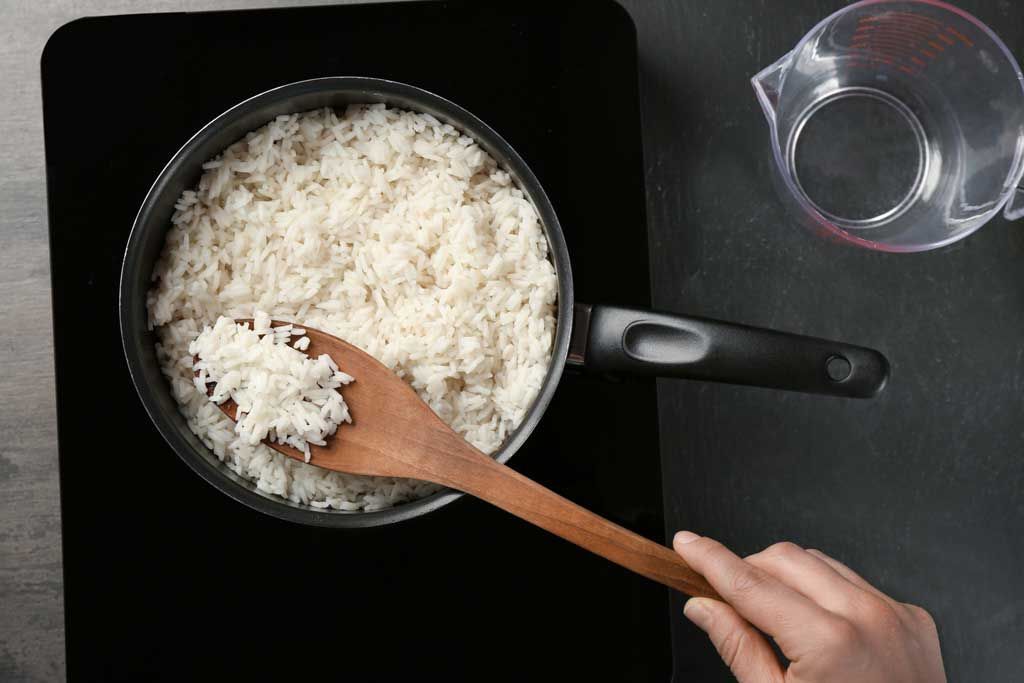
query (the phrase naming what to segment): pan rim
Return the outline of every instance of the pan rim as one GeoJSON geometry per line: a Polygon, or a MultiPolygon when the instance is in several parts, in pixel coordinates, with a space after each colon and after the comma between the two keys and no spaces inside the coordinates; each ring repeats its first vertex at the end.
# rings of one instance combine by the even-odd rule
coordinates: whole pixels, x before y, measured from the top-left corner
{"type": "MultiPolygon", "coordinates": [[[[271,88],[238,102],[205,124],[172,155],[149,188],[132,225],[125,248],[118,288],[119,321],[123,348],[131,380],[149,418],[167,444],[200,477],[226,495],[252,509],[286,521],[321,527],[348,528],[373,527],[409,520],[440,508],[465,495],[446,488],[423,498],[386,509],[370,511],[319,510],[258,490],[253,482],[234,473],[205,446],[206,454],[200,453],[180,431],[189,429],[180,413],[169,418],[155,397],[156,392],[170,392],[165,377],[156,382],[145,376],[143,344],[153,343],[147,334],[138,334],[140,328],[146,331],[145,290],[140,292],[139,260],[144,236],[154,229],[154,213],[170,179],[208,160],[195,154],[204,143],[225,133],[225,129],[244,115],[316,94],[339,96],[343,93],[366,95],[370,100],[428,113],[468,134],[510,174],[535,207],[549,245],[549,256],[555,268],[558,286],[555,338],[551,358],[543,384],[520,423],[493,457],[505,464],[528,439],[546,411],[557,390],[566,362],[573,322],[574,294],[569,253],[558,218],[544,188],[518,152],[494,129],[460,105],[423,88],[392,80],[360,76],[328,76],[291,82],[271,88]]],[[[316,107],[298,107],[288,111],[297,112],[316,107]]],[[[161,246],[167,232],[160,230],[161,246]]],[[[149,283],[150,269],[142,282],[149,283]]]]}

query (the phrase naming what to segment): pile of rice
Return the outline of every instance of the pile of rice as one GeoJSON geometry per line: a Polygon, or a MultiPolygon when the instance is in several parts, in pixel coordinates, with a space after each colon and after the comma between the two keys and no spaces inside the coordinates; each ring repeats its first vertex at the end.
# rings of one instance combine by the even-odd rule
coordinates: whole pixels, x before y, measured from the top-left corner
{"type": "Polygon", "coordinates": [[[436,488],[419,481],[341,475],[288,459],[262,444],[249,443],[194,383],[189,343],[220,317],[249,318],[264,310],[273,318],[329,332],[366,350],[406,380],[441,418],[483,452],[495,452],[520,422],[541,386],[550,360],[555,329],[556,279],[535,209],[496,162],[471,139],[428,115],[371,105],[282,116],[233,145],[207,164],[198,186],[180,197],[148,297],[149,322],[158,334],[157,356],[190,427],[227,466],[265,491],[299,503],[345,510],[380,509],[428,494],[436,488]]]}
{"type": "Polygon", "coordinates": [[[322,354],[314,360],[302,352],[310,345],[305,330],[289,325],[272,328],[269,315],[258,311],[252,325],[236,323],[232,318],[222,317],[212,326],[207,326],[189,347],[189,352],[194,358],[195,386],[206,395],[209,384],[214,384],[209,400],[218,406],[230,399],[236,404],[235,433],[249,445],[256,445],[265,439],[280,444],[286,444],[302,452],[309,463],[311,455],[309,445],[326,445],[326,437],[335,433],[341,422],[352,422],[348,408],[338,388],[353,381],[352,377],[341,371],[329,355],[322,354]]]}

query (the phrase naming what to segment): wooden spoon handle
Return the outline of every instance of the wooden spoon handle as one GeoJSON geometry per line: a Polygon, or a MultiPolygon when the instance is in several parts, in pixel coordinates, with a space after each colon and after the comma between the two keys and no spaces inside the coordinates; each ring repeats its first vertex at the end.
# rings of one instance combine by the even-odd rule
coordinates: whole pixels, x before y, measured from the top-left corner
{"type": "Polygon", "coordinates": [[[463,450],[457,455],[458,466],[432,473],[431,479],[473,495],[581,547],[648,578],[691,596],[720,598],[707,581],[693,570],[671,549],[642,537],[583,508],[474,449],[474,453],[463,450]]]}

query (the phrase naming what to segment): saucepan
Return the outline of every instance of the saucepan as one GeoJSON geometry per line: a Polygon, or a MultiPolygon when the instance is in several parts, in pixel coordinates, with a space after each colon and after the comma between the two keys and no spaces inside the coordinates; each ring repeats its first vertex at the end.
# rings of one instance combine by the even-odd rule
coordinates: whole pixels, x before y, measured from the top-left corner
{"type": "Polygon", "coordinates": [[[154,182],[137,215],[124,255],[119,292],[120,322],[126,361],[138,394],[153,423],[173,450],[205,480],[231,497],[259,511],[293,522],[330,527],[361,527],[393,523],[427,513],[453,501],[460,494],[449,489],[390,509],[362,512],[319,510],[266,494],[225,467],[189,429],[160,370],[154,348],[154,334],[147,327],[146,295],[179,195],[199,182],[202,164],[242,137],[282,114],[361,103],[377,103],[427,113],[473,137],[508,172],[533,203],[542,222],[558,281],[558,316],[552,358],[542,387],[522,422],[494,456],[501,463],[511,458],[530,436],[551,401],[566,365],[580,366],[587,371],[652,375],[749,385],[851,398],[869,398],[881,391],[887,379],[889,364],[879,351],[853,345],[719,321],[575,301],[568,249],[555,210],[534,174],[516,151],[483,121],[451,101],[411,85],[381,79],[357,77],[330,77],[295,82],[263,92],[232,107],[197,132],[171,159],[154,182]]]}

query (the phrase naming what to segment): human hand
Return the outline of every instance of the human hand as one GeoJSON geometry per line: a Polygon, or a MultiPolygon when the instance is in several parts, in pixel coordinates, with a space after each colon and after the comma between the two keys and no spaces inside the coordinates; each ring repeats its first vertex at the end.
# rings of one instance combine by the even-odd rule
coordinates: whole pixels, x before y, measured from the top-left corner
{"type": "Polygon", "coordinates": [[[791,543],[779,543],[742,560],[718,542],[682,530],[674,538],[673,547],[692,568],[704,576],[729,604],[706,598],[690,598],[683,613],[705,632],[740,683],[941,683],[946,681],[935,624],[926,610],[891,599],[841,563],[816,550],[805,550],[791,543]],[[789,662],[788,668],[783,665],[760,631],[774,639],[789,662]]]}

